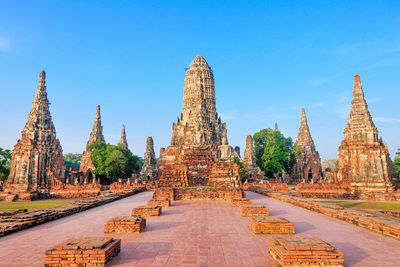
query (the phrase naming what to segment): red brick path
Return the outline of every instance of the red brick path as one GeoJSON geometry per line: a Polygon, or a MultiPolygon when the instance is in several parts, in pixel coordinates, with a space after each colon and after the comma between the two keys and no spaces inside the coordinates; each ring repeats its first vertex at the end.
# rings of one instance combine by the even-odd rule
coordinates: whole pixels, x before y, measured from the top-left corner
{"type": "MultiPolygon", "coordinates": [[[[158,217],[148,217],[146,230],[140,234],[103,234],[104,224],[111,217],[128,215],[135,206],[144,205],[152,197],[152,192],[145,192],[103,206],[25,230],[0,238],[0,266],[43,266],[43,255],[45,250],[71,237],[78,236],[111,236],[122,239],[121,253],[113,259],[111,266],[254,266],[277,266],[267,252],[268,242],[273,236],[253,235],[247,228],[247,218],[239,215],[238,208],[232,207],[225,201],[205,201],[201,200],[183,201],[175,201],[171,207],[163,209],[163,214],[158,217]]],[[[296,233],[305,236],[316,236],[328,242],[345,253],[345,266],[397,266],[400,249],[400,242],[385,237],[320,214],[315,213],[248,191],[247,196],[256,204],[263,204],[270,208],[270,215],[284,217],[295,223],[296,233]]]]}

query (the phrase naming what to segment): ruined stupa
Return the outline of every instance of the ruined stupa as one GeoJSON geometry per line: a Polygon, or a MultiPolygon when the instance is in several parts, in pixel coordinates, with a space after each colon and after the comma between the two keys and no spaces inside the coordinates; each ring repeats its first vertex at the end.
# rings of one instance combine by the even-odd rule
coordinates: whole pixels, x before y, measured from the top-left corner
{"type": "Polygon", "coordinates": [[[146,149],[143,160],[143,165],[140,174],[140,180],[145,181],[150,181],[154,180],[158,178],[158,174],[157,161],[155,156],[153,140],[152,137],[148,136],[146,142],[146,149]]]}
{"type": "Polygon", "coordinates": [[[256,162],[253,145],[253,139],[251,135],[247,135],[246,140],[246,144],[243,159],[243,163],[247,171],[247,175],[250,179],[251,178],[255,176],[260,175],[260,172],[256,163],[256,162]]]}
{"type": "MultiPolygon", "coordinates": [[[[34,191],[41,187],[45,187],[50,185],[57,179],[64,182],[65,180],[66,169],[61,146],[59,141],[56,137],[56,132],[49,109],[49,102],[47,96],[45,79],[46,79],[45,71],[41,71],[39,77],[39,81],[30,113],[29,113],[27,122],[21,133],[21,137],[16,144],[12,153],[12,157],[10,173],[7,182],[9,184],[20,184],[18,190],[24,191],[34,191]]],[[[14,185],[16,189],[18,186],[14,185]]]]}
{"type": "Polygon", "coordinates": [[[120,139],[118,143],[118,145],[126,149],[128,149],[128,145],[126,137],[125,126],[126,125],[122,124],[121,134],[120,139]]]}
{"type": "Polygon", "coordinates": [[[359,75],[354,76],[353,96],[350,113],[348,119],[344,132],[344,137],[338,150],[338,165],[335,171],[335,181],[349,183],[358,190],[369,193],[391,191],[393,182],[396,176],[392,164],[386,144],[379,138],[378,133],[368,109],[359,75]]]}
{"type": "Polygon", "coordinates": [[[296,156],[296,163],[293,169],[291,176],[291,183],[297,183],[302,181],[311,182],[316,182],[323,178],[321,163],[321,160],[318,152],[316,148],[310,132],[304,108],[302,108],[301,113],[301,118],[300,125],[296,141],[295,146],[299,149],[300,155],[296,156]]]}
{"type": "Polygon", "coordinates": [[[91,172],[95,169],[95,167],[92,162],[91,157],[92,152],[88,149],[90,145],[97,141],[101,141],[105,142],[105,140],[103,134],[103,128],[101,124],[100,106],[99,104],[96,108],[96,113],[93,126],[90,134],[89,139],[86,145],[86,149],[83,153],[81,159],[80,169],[79,171],[83,173],[85,177],[85,179],[89,179],[90,180],[93,176],[91,172]]]}
{"type": "Polygon", "coordinates": [[[202,185],[225,186],[238,186],[238,168],[234,161],[234,151],[232,147],[228,145],[226,123],[222,123],[216,111],[214,79],[213,72],[203,57],[199,55],[192,61],[187,70],[184,83],[183,111],[175,124],[173,122],[171,144],[164,152],[162,163],[159,167],[160,175],[160,184],[168,186],[187,186],[202,185]]]}

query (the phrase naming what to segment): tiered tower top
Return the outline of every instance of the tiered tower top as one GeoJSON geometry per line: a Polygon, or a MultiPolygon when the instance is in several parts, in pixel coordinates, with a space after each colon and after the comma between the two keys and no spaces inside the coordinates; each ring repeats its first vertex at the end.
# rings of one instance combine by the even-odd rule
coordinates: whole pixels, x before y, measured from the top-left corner
{"type": "Polygon", "coordinates": [[[315,147],[310,131],[307,120],[305,110],[306,109],[302,108],[301,115],[301,120],[299,130],[296,141],[296,145],[301,146],[312,146],[314,149],[315,147]]]}
{"type": "Polygon", "coordinates": [[[103,128],[101,124],[100,105],[97,105],[96,109],[96,113],[93,126],[92,128],[92,132],[90,134],[89,139],[87,143],[87,147],[92,144],[96,141],[105,141],[103,134],[103,128]]]}
{"type": "Polygon", "coordinates": [[[379,141],[378,138],[378,131],[374,124],[371,116],[368,110],[368,106],[364,97],[364,93],[362,87],[359,74],[354,76],[353,94],[353,98],[351,104],[351,108],[347,123],[344,132],[344,137],[347,142],[352,141],[357,141],[362,143],[373,144],[379,141]]]}
{"type": "Polygon", "coordinates": [[[121,134],[120,141],[119,139],[118,145],[122,146],[123,148],[128,149],[128,145],[126,137],[125,126],[126,125],[122,124],[121,134]]]}

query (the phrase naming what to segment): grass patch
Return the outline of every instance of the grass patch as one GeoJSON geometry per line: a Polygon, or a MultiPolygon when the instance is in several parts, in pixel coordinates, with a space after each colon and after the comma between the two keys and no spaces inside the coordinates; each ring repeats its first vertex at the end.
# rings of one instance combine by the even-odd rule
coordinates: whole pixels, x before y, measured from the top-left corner
{"type": "Polygon", "coordinates": [[[56,207],[65,205],[73,203],[76,200],[40,200],[38,201],[33,201],[27,202],[23,201],[19,202],[0,202],[0,211],[13,211],[21,209],[35,210],[40,209],[56,207]]]}
{"type": "Polygon", "coordinates": [[[329,204],[333,204],[347,208],[349,208],[359,210],[372,210],[370,209],[379,210],[400,210],[400,202],[388,202],[368,201],[321,201],[324,203],[329,204]]]}

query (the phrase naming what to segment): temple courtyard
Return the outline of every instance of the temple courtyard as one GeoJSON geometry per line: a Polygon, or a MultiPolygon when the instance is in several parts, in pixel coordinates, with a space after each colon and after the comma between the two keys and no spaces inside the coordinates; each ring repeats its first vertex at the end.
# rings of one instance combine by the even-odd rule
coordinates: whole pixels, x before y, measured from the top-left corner
{"type": "MultiPolygon", "coordinates": [[[[240,217],[237,207],[231,207],[227,201],[219,200],[190,200],[174,201],[171,207],[163,208],[162,215],[155,217],[147,217],[147,227],[142,233],[126,234],[104,234],[104,223],[113,216],[128,216],[133,208],[147,203],[152,197],[153,192],[148,191],[73,215],[17,232],[0,238],[0,262],[2,266],[43,266],[44,251],[71,237],[109,236],[122,239],[121,252],[107,266],[278,266],[268,252],[268,241],[277,236],[270,235],[255,235],[248,228],[247,217],[240,217]]],[[[345,266],[395,266],[398,262],[398,255],[400,255],[400,242],[326,216],[319,214],[252,192],[246,192],[247,197],[255,204],[262,204],[269,207],[270,215],[284,217],[295,224],[296,236],[317,237],[329,243],[344,253],[345,266]]]]}

